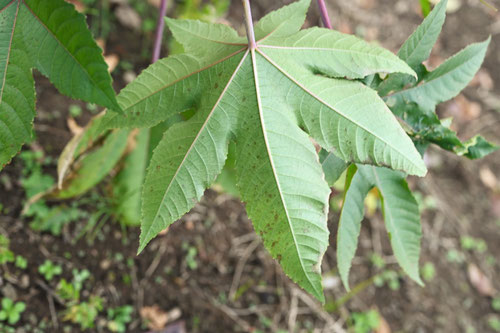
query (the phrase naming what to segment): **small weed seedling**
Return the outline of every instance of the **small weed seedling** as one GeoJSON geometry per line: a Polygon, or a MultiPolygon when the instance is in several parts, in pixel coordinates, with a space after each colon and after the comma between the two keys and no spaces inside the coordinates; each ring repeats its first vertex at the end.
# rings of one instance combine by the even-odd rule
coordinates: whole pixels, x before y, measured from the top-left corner
{"type": "Polygon", "coordinates": [[[10,262],[14,262],[15,258],[14,254],[9,248],[10,240],[6,237],[4,235],[0,234],[0,265],[6,264],[6,263],[10,262]]]}
{"type": "Polygon", "coordinates": [[[80,292],[83,288],[83,284],[91,275],[89,271],[85,269],[80,271],[73,269],[72,274],[73,274],[73,278],[71,282],[66,281],[65,279],[61,279],[58,285],[57,290],[58,295],[63,299],[68,301],[72,305],[76,304],[80,299],[80,292]]]}
{"type": "Polygon", "coordinates": [[[496,332],[500,332],[500,318],[499,316],[491,315],[488,318],[488,324],[491,329],[496,332]]]}
{"type": "Polygon", "coordinates": [[[131,315],[133,311],[133,307],[128,305],[123,306],[112,309],[108,309],[108,322],[107,326],[110,331],[115,332],[122,333],[126,332],[126,325],[132,321],[131,315]]]}
{"type": "Polygon", "coordinates": [[[7,321],[11,325],[16,324],[19,320],[26,307],[25,303],[21,302],[16,303],[12,300],[8,298],[3,298],[1,302],[0,321],[7,321]]]}
{"type": "Polygon", "coordinates": [[[492,306],[493,310],[497,311],[495,312],[500,312],[500,297],[495,297],[492,301],[492,306]]]}
{"type": "Polygon", "coordinates": [[[54,276],[59,275],[62,273],[62,268],[60,265],[56,265],[51,261],[47,259],[39,268],[38,271],[44,276],[45,280],[50,282],[54,277],[54,276]]]}
{"type": "Polygon", "coordinates": [[[20,255],[17,255],[15,259],[15,263],[14,263],[17,268],[24,270],[27,268],[28,264],[28,262],[26,258],[20,255]]]}
{"type": "Polygon", "coordinates": [[[99,313],[103,308],[103,302],[102,298],[95,296],[91,296],[88,302],[83,302],[74,304],[69,307],[66,311],[63,319],[66,321],[70,321],[75,324],[79,324],[82,329],[85,330],[94,327],[95,321],[99,313]]]}
{"type": "Polygon", "coordinates": [[[432,262],[427,262],[422,266],[421,270],[422,278],[426,281],[428,282],[433,280],[436,275],[436,270],[434,264],[430,263],[432,262]]]}
{"type": "Polygon", "coordinates": [[[375,310],[370,310],[366,312],[356,313],[352,313],[351,318],[354,324],[353,329],[355,333],[369,333],[373,331],[379,327],[380,321],[380,317],[379,313],[375,310]]]}
{"type": "Polygon", "coordinates": [[[474,251],[479,253],[483,253],[487,251],[487,246],[486,242],[482,239],[472,237],[468,236],[462,236],[460,240],[462,249],[466,251],[474,251]]]}

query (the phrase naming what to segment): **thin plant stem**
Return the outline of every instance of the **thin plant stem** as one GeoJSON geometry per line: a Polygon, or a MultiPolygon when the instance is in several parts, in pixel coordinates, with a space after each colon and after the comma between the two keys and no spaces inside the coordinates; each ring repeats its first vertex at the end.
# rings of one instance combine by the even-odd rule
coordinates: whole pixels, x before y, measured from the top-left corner
{"type": "Polygon", "coordinates": [[[497,11],[499,10],[495,7],[495,6],[488,2],[484,0],[480,0],[481,4],[482,2],[483,4],[491,9],[496,12],[497,11]]]}
{"type": "Polygon", "coordinates": [[[326,0],[317,0],[321,16],[324,26],[329,29],[333,29],[331,23],[326,6],[325,1],[326,0]]]}
{"type": "Polygon", "coordinates": [[[252,15],[251,11],[250,2],[249,0],[242,0],[243,2],[244,9],[245,13],[245,23],[247,34],[248,41],[249,45],[249,49],[252,50],[256,49],[255,33],[254,32],[252,15]]]}
{"type": "Polygon", "coordinates": [[[166,14],[168,0],[161,0],[161,2],[159,12],[159,17],[157,22],[157,26],[154,45],[152,60],[152,64],[153,63],[160,59],[161,48],[165,23],[164,18],[166,14]]]}

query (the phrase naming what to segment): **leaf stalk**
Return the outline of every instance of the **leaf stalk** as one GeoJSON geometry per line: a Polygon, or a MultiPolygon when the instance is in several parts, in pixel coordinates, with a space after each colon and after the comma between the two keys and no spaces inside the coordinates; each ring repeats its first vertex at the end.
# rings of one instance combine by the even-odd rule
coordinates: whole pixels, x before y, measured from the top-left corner
{"type": "Polygon", "coordinates": [[[245,23],[247,34],[249,49],[252,50],[256,49],[257,45],[256,45],[254,29],[253,24],[252,14],[251,12],[250,1],[248,0],[242,0],[243,2],[244,9],[245,13],[245,23]]]}
{"type": "Polygon", "coordinates": [[[317,0],[321,16],[324,26],[329,29],[333,29],[332,26],[328,13],[325,2],[325,0],[317,0]]]}
{"type": "Polygon", "coordinates": [[[161,0],[161,2],[159,12],[159,16],[157,24],[157,28],[155,38],[153,53],[152,59],[152,63],[155,63],[160,57],[161,47],[163,36],[165,22],[164,18],[166,14],[168,0],[161,0]]]}

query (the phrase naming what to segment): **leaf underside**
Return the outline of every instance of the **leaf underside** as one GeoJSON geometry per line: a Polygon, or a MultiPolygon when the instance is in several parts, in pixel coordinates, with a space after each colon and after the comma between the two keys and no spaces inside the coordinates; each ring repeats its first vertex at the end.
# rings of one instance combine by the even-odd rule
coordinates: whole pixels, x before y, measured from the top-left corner
{"type": "MultiPolygon", "coordinates": [[[[446,121],[441,121],[434,111],[438,104],[454,97],[471,81],[483,61],[490,39],[485,42],[471,45],[446,61],[430,74],[422,63],[428,58],[441,30],[445,19],[447,0],[441,0],[422,23],[403,45],[397,55],[418,73],[418,81],[402,73],[394,73],[385,78],[377,87],[379,94],[385,97],[386,102],[393,113],[406,122],[408,126],[407,131],[423,153],[431,142],[445,149],[472,159],[485,156],[499,148],[479,136],[475,137],[463,143],[459,140],[456,133],[450,129],[446,121]]],[[[348,275],[357,247],[364,207],[364,199],[371,187],[377,187],[381,196],[385,223],[396,258],[403,269],[417,283],[422,284],[418,270],[421,231],[418,206],[402,174],[396,171],[372,166],[359,166],[350,166],[347,176],[344,199],[338,231],[337,254],[339,272],[344,285],[349,289],[348,275]]],[[[331,170],[336,165],[324,165],[331,170]]]]}
{"type": "Polygon", "coordinates": [[[112,109],[119,110],[111,83],[111,79],[102,55],[102,51],[96,44],[87,28],[84,16],[78,13],[73,6],[62,0],[14,0],[7,3],[2,2],[3,7],[0,11],[0,169],[4,167],[19,150],[23,144],[32,138],[32,125],[35,114],[35,94],[32,68],[36,68],[50,80],[60,92],[68,96],[101,105],[112,109]]]}
{"type": "Polygon", "coordinates": [[[319,299],[323,300],[320,271],[321,259],[328,245],[327,214],[329,189],[349,165],[338,235],[338,262],[341,279],[348,289],[348,274],[356,251],[366,195],[374,186],[379,189],[386,226],[396,258],[405,272],[421,285],[418,269],[421,232],[417,205],[401,172],[379,167],[385,166],[411,174],[424,175],[425,167],[413,144],[390,111],[408,124],[406,129],[421,152],[430,142],[468,158],[480,158],[498,148],[479,136],[463,143],[433,112],[437,104],[456,95],[469,82],[483,60],[488,42],[470,46],[431,73],[421,64],[429,55],[444,22],[446,0],[440,2],[403,46],[397,56],[349,35],[318,28],[301,30],[310,0],[301,0],[269,14],[255,25],[257,48],[249,51],[246,40],[227,25],[202,23],[198,21],[166,19],[175,39],[181,43],[186,53],[162,59],[147,69],[118,95],[117,100],[125,114],[108,113],[92,122],[82,135],[71,142],[61,161],[61,176],[65,173],[73,159],[78,158],[77,168],[68,178],[82,176],[80,171],[93,156],[106,148],[103,140],[116,131],[109,129],[143,127],[138,134],[132,134],[135,150],[123,160],[122,170],[114,180],[117,217],[130,224],[138,220],[138,203],[142,204],[140,253],[152,238],[192,208],[218,176],[225,164],[230,164],[237,186],[256,231],[273,257],[279,261],[287,275],[319,299]],[[319,154],[310,139],[322,146],[319,154]],[[390,73],[384,80],[375,73],[390,73]],[[232,154],[227,162],[229,145],[232,154]],[[161,138],[152,132],[165,134],[161,138]]]}
{"type": "Polygon", "coordinates": [[[411,174],[422,175],[427,171],[413,144],[378,94],[361,83],[344,78],[361,78],[369,74],[400,72],[415,76],[414,71],[392,53],[356,38],[324,29],[311,29],[300,31],[310,1],[302,0],[266,16],[255,26],[259,45],[253,50],[228,26],[206,24],[196,21],[167,19],[167,23],[175,37],[189,53],[169,57],[153,64],[119,94],[118,100],[124,114],[106,113],[100,125],[100,131],[112,128],[152,127],[176,114],[195,109],[194,117],[170,127],[154,150],[143,187],[140,253],[152,238],[191,209],[217,177],[225,164],[230,142],[235,142],[237,184],[249,216],[272,256],[278,260],[288,276],[319,299],[323,300],[321,281],[321,260],[328,245],[327,217],[329,190],[318,155],[310,139],[314,138],[325,150],[347,161],[393,167],[411,174]],[[310,58],[324,65],[313,67],[305,58],[310,58]]]}

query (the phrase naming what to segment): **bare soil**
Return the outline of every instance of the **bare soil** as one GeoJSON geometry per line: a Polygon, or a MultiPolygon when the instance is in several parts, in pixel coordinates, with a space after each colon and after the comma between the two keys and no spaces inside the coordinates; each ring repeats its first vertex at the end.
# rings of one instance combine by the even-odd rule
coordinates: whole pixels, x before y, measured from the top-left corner
{"type": "MultiPolygon", "coordinates": [[[[484,178],[487,169],[500,178],[500,152],[479,161],[470,161],[433,148],[426,157],[430,165],[429,175],[424,179],[411,179],[411,187],[436,202],[436,207],[427,209],[423,214],[422,263],[433,262],[437,275],[423,288],[401,276],[399,289],[393,290],[386,285],[377,288],[372,282],[334,312],[329,306],[346,294],[335,272],[335,236],[339,214],[330,213],[331,246],[324,258],[323,270],[329,281],[326,291],[327,306],[323,307],[291,282],[266,252],[246,216],[244,206],[235,198],[209,190],[202,201],[180,221],[171,226],[166,234],[155,239],[143,254],[136,256],[139,230],[135,227],[124,230],[114,221],[110,221],[100,229],[94,243],[89,243],[85,238],[73,243],[78,224],[66,226],[61,237],[33,232],[29,226],[29,220],[21,216],[25,195],[20,182],[22,163],[18,158],[2,171],[3,180],[0,184],[0,201],[4,208],[0,221],[0,232],[10,239],[12,251],[27,258],[29,265],[25,272],[10,265],[0,266],[0,294],[14,296],[28,305],[18,326],[18,332],[30,332],[26,325],[36,327],[45,322],[48,332],[80,332],[79,328],[62,320],[63,305],[54,294],[57,279],[49,283],[38,273],[38,268],[47,258],[63,266],[63,277],[70,280],[72,268],[88,269],[93,277],[85,284],[82,298],[97,294],[105,299],[105,309],[129,304],[134,307],[133,320],[126,332],[148,332],[141,320],[140,311],[146,306],[156,305],[164,312],[180,309],[180,317],[174,321],[185,326],[185,332],[290,332],[339,332],[348,329],[350,313],[376,308],[390,328],[379,332],[493,332],[487,321],[493,313],[490,297],[483,295],[469,280],[468,269],[475,264],[496,289],[500,291],[500,199],[498,178],[495,191],[484,178]],[[485,240],[488,250],[482,253],[464,250],[459,243],[463,235],[485,240]],[[462,253],[466,259],[458,264],[449,258],[450,251],[462,253]],[[196,248],[196,258],[188,259],[189,246],[196,248]]],[[[463,1],[459,10],[450,14],[429,66],[434,66],[470,43],[484,40],[490,33],[493,38],[481,75],[457,100],[446,103],[438,110],[442,117],[454,116],[456,129],[464,140],[479,132],[493,142],[500,143],[500,48],[500,15],[475,0],[463,1]]],[[[328,2],[335,29],[356,33],[396,51],[421,20],[416,0],[354,0],[328,2]]],[[[38,114],[36,121],[36,140],[31,146],[32,150],[42,148],[50,156],[57,157],[71,136],[66,123],[69,105],[75,103],[57,92],[46,79],[37,76],[38,114]],[[50,116],[56,111],[60,113],[59,117],[50,116]]],[[[352,285],[368,280],[379,272],[370,262],[369,256],[375,252],[385,259],[391,269],[397,270],[380,214],[376,213],[364,221],[359,250],[351,274],[352,285]]],[[[137,56],[137,49],[144,46],[144,36],[117,25],[109,37],[107,50],[132,63],[137,73],[147,65],[148,60],[137,56]]],[[[253,0],[256,18],[281,5],[282,1],[253,0]]],[[[227,19],[241,30],[240,1],[233,1],[227,19]]],[[[106,315],[103,311],[91,332],[106,332],[105,323],[106,315]]],[[[306,25],[311,26],[319,24],[317,9],[313,5],[306,25]]],[[[78,121],[82,126],[92,115],[86,111],[78,121]]],[[[122,71],[116,75],[117,89],[123,86],[122,71]]],[[[178,326],[168,326],[162,332],[182,332],[178,326]]],[[[109,185],[105,183],[95,191],[103,196],[109,185]]],[[[55,164],[45,171],[55,176],[55,164]]]]}

